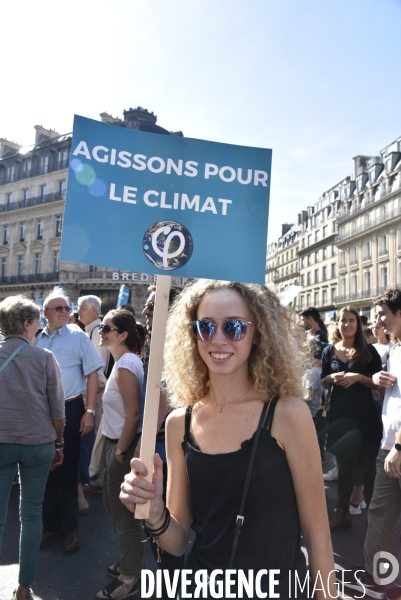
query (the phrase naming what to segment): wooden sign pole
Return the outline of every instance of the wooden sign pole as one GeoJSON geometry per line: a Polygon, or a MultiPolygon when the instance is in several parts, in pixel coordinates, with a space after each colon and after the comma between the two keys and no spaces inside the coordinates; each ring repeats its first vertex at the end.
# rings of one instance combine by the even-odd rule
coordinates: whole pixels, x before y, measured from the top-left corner
{"type": "MultiPolygon", "coordinates": [[[[145,406],[141,442],[140,460],[146,465],[148,472],[147,480],[151,482],[153,473],[153,462],[155,449],[160,393],[166,326],[169,302],[169,294],[171,282],[171,277],[164,275],[158,275],[156,285],[151,341],[145,402],[145,406]]],[[[135,518],[140,519],[145,519],[149,517],[150,503],[136,505],[135,518]]]]}

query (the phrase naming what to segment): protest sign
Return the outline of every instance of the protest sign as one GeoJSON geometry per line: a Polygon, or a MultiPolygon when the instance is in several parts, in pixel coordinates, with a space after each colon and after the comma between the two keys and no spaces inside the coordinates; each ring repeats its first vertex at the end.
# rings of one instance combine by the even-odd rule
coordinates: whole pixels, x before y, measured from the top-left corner
{"type": "Polygon", "coordinates": [[[246,282],[264,283],[271,165],[271,150],[218,143],[166,135],[157,135],[123,128],[75,116],[60,259],[64,260],[113,268],[197,278],[229,279],[246,282]]]}
{"type": "Polygon", "coordinates": [[[294,299],[299,293],[302,289],[302,286],[290,285],[291,286],[286,286],[285,290],[283,292],[280,296],[280,304],[283,306],[288,306],[294,299]]]}
{"type": "MultiPolygon", "coordinates": [[[[157,135],[119,127],[75,116],[60,259],[129,271],[149,272],[157,275],[152,334],[141,448],[141,459],[148,468],[148,480],[152,478],[154,452],[166,321],[171,274],[181,277],[221,279],[264,284],[272,150],[218,143],[166,135],[157,135]]],[[[149,503],[136,507],[135,518],[146,518],[149,514],[149,503]]],[[[125,290],[121,285],[120,297],[125,290]]]]}

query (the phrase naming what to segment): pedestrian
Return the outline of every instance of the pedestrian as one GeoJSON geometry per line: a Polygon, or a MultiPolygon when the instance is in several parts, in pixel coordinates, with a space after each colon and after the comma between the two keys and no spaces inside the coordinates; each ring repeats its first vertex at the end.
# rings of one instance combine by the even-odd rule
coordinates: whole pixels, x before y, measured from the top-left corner
{"type": "Polygon", "coordinates": [[[20,538],[19,585],[13,596],[13,600],[25,600],[30,598],[30,588],[35,575],[42,532],[42,506],[47,478],[51,468],[57,470],[63,460],[64,394],[60,370],[52,352],[34,346],[41,311],[33,302],[21,296],[11,296],[0,303],[0,326],[6,337],[0,343],[0,519],[0,546],[6,517],[10,492],[18,467],[20,475],[20,511],[21,531],[20,538]]]}
{"type": "Polygon", "coordinates": [[[319,311],[315,307],[310,307],[301,312],[301,316],[303,321],[303,325],[309,336],[316,337],[323,343],[328,343],[327,329],[322,319],[321,319],[319,311]]]}
{"type": "Polygon", "coordinates": [[[375,474],[375,462],[380,442],[382,430],[380,419],[373,400],[372,389],[376,388],[371,377],[381,369],[380,357],[374,347],[366,342],[358,312],[349,305],[340,310],[338,315],[337,328],[333,333],[333,344],[329,344],[323,351],[322,366],[322,385],[331,390],[327,449],[336,456],[338,468],[338,503],[335,516],[330,522],[331,531],[343,525],[351,525],[349,506],[354,483],[354,462],[358,461],[363,477],[365,500],[368,506],[372,496],[375,474]]]}
{"type": "MultiPolygon", "coordinates": [[[[147,523],[160,548],[178,556],[187,549],[192,527],[196,537],[185,566],[196,571],[234,568],[257,573],[262,569],[280,569],[279,584],[275,590],[283,598],[289,598],[289,572],[296,571],[303,582],[306,574],[305,558],[301,550],[301,527],[308,552],[313,579],[319,570],[325,586],[334,567],[317,439],[309,409],[301,399],[300,343],[296,350],[293,341],[297,328],[276,296],[266,286],[200,279],[185,289],[173,307],[168,318],[165,354],[165,378],[170,401],[176,408],[167,419],[167,450],[169,477],[166,506],[162,499],[163,479],[161,458],[155,454],[152,482],[144,480],[148,469],[137,459],[132,460],[132,470],[122,486],[121,500],[133,511],[136,503],[150,502],[150,513],[147,523]],[[256,429],[259,439],[244,511],[239,512],[256,429]],[[237,553],[233,552],[233,527],[240,531],[243,523],[237,553]]],[[[262,590],[269,589],[266,575],[262,580],[262,590]]],[[[315,591],[319,600],[325,596],[323,591],[315,591]]]]}
{"type": "MultiPolygon", "coordinates": [[[[379,585],[373,576],[378,553],[392,553],[399,519],[401,512],[401,345],[398,341],[390,350],[387,363],[387,371],[381,370],[372,376],[374,383],[385,388],[385,392],[382,416],[383,426],[383,435],[376,463],[376,476],[373,495],[368,511],[367,530],[364,546],[364,572],[359,571],[347,587],[354,590],[358,590],[370,597],[380,599],[385,597],[391,600],[399,597],[400,588],[388,589],[386,585],[386,576],[380,578],[384,583],[379,585]]],[[[401,341],[401,289],[389,289],[374,301],[377,321],[377,325],[383,329],[384,334],[392,334],[401,341]]]]}
{"type": "Polygon", "coordinates": [[[69,552],[77,550],[81,543],[78,525],[78,474],[81,438],[88,434],[94,427],[95,402],[98,385],[98,370],[105,366],[87,335],[74,325],[69,325],[70,310],[69,299],[61,290],[55,290],[44,300],[44,314],[49,323],[38,336],[36,342],[38,347],[51,349],[60,367],[65,395],[66,424],[64,434],[64,461],[61,467],[51,472],[47,482],[43,507],[43,522],[44,528],[41,547],[64,539],[64,551],[69,552]],[[85,409],[82,394],[86,384],[87,390],[86,408],[85,409]]]}
{"type": "Polygon", "coordinates": [[[132,313],[123,309],[115,309],[106,314],[100,327],[100,344],[111,352],[115,362],[103,396],[103,410],[102,433],[106,440],[106,469],[103,486],[103,497],[105,510],[111,516],[117,533],[119,544],[119,562],[109,568],[107,573],[115,579],[102,590],[95,595],[95,599],[119,599],[131,597],[138,593],[143,557],[142,530],[140,521],[133,518],[131,513],[119,500],[120,487],[126,474],[130,472],[130,465],[140,434],[140,402],[143,379],[143,366],[140,358],[146,335],[145,327],[137,323],[132,313]]]}
{"type": "Polygon", "coordinates": [[[391,340],[390,334],[384,332],[384,328],[380,320],[377,320],[373,327],[373,332],[376,338],[377,342],[373,344],[380,356],[382,365],[384,370],[385,370],[390,350],[394,344],[391,340]]]}
{"type": "Polygon", "coordinates": [[[93,434],[82,439],[81,447],[80,468],[80,482],[78,488],[79,502],[81,511],[87,509],[88,503],[83,496],[102,492],[103,486],[103,473],[97,474],[92,481],[89,476],[89,468],[90,460],[95,438],[101,422],[103,411],[102,400],[106,382],[106,374],[109,368],[110,356],[110,351],[101,346],[99,328],[102,322],[100,317],[101,309],[101,299],[94,295],[82,296],[78,299],[78,312],[80,319],[84,325],[85,331],[95,348],[104,364],[104,369],[98,371],[98,387],[95,404],[95,424],[93,434]]]}

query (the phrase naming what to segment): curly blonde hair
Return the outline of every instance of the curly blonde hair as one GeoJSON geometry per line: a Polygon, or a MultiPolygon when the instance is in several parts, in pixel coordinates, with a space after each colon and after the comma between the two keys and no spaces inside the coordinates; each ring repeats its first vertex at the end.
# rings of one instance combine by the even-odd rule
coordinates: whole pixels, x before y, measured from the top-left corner
{"type": "Polygon", "coordinates": [[[301,337],[301,330],[290,312],[280,304],[276,295],[263,285],[201,279],[187,286],[176,300],[168,316],[164,360],[164,377],[168,392],[170,404],[175,407],[194,405],[208,393],[210,383],[208,370],[199,353],[197,343],[189,324],[197,318],[197,310],[204,296],[214,291],[228,289],[233,290],[241,296],[252,316],[252,321],[255,325],[258,343],[253,345],[249,358],[249,372],[254,382],[255,389],[266,395],[266,401],[277,395],[281,397],[301,396],[302,392],[301,382],[305,360],[304,342],[301,337]]]}

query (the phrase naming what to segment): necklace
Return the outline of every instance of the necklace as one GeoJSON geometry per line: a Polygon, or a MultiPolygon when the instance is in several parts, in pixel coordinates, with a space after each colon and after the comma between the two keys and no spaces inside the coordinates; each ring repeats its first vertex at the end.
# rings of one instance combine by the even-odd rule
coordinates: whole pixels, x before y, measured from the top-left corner
{"type": "MultiPolygon", "coordinates": [[[[224,407],[228,404],[237,402],[238,400],[247,394],[252,387],[253,387],[254,383],[252,383],[250,387],[236,398],[227,402],[224,404],[220,404],[216,402],[213,403],[218,407],[218,412],[221,413],[222,413],[224,407]]],[[[209,396],[210,398],[210,393],[209,396]]]]}

